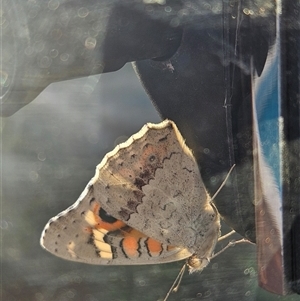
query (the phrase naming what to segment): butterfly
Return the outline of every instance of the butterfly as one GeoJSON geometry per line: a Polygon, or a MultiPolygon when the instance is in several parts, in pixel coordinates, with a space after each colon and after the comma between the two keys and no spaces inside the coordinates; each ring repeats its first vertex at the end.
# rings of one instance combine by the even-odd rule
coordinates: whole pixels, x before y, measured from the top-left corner
{"type": "Polygon", "coordinates": [[[95,175],[89,182],[77,201],[73,205],[49,220],[42,233],[40,243],[48,251],[61,258],[86,263],[100,265],[137,265],[166,263],[186,259],[190,272],[200,271],[208,264],[220,235],[220,216],[204,186],[197,163],[191,151],[187,146],[175,123],[169,119],[157,124],[148,123],[139,131],[106,155],[96,169],[95,175]]]}

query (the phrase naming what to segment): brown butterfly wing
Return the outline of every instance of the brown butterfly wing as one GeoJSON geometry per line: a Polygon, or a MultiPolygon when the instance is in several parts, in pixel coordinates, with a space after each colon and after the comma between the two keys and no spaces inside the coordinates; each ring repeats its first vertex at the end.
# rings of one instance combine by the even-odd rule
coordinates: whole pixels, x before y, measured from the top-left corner
{"type": "Polygon", "coordinates": [[[49,221],[42,235],[41,244],[49,251],[61,257],[68,259],[98,264],[139,264],[174,261],[189,257],[196,250],[200,248],[206,239],[206,234],[211,228],[212,223],[219,223],[219,218],[211,215],[216,213],[211,206],[195,160],[191,152],[185,144],[176,126],[172,121],[167,120],[159,124],[147,124],[136,134],[107,154],[97,167],[95,176],[90,182],[75,204],[49,221]],[[96,204],[110,215],[119,224],[117,230],[112,229],[100,222],[101,226],[94,222],[99,218],[103,221],[100,213],[91,208],[96,204]],[[133,256],[138,251],[140,256],[133,256]]]}

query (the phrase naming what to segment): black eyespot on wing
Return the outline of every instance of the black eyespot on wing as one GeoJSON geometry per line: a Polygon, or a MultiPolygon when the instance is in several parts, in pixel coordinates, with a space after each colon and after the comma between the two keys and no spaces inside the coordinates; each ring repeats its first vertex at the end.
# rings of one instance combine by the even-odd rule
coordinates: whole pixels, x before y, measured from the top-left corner
{"type": "Polygon", "coordinates": [[[154,162],[156,161],[156,157],[153,153],[149,158],[149,162],[153,163],[154,162]]]}
{"type": "Polygon", "coordinates": [[[116,222],[117,219],[110,215],[102,208],[100,208],[99,212],[99,216],[102,220],[103,221],[108,223],[112,223],[116,222]]]}

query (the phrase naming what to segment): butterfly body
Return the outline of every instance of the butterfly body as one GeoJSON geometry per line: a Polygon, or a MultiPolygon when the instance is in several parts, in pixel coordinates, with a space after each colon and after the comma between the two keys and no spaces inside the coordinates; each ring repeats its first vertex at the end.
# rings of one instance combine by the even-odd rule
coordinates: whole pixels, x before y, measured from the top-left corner
{"type": "Polygon", "coordinates": [[[220,234],[220,219],[218,213],[205,189],[196,161],[191,151],[186,145],[174,122],[166,120],[158,124],[147,124],[136,134],[107,154],[96,169],[96,173],[74,205],[70,207],[50,220],[43,231],[41,238],[41,245],[53,254],[66,259],[94,264],[113,264],[117,265],[150,264],[169,262],[189,258],[188,263],[191,270],[202,270],[207,264],[220,234]]]}

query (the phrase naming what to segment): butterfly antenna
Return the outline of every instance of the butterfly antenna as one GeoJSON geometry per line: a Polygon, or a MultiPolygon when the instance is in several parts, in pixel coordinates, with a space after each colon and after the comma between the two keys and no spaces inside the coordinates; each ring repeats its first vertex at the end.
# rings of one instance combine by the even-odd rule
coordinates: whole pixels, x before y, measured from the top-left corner
{"type": "Polygon", "coordinates": [[[185,263],[179,272],[176,278],[168,292],[163,300],[163,301],[167,301],[167,300],[169,296],[172,292],[176,292],[178,289],[180,284],[186,268],[186,263],[185,263]]]}
{"type": "Polygon", "coordinates": [[[223,187],[228,179],[231,173],[235,166],[235,163],[230,169],[227,175],[222,183],[211,199],[211,201],[213,201],[223,187]]]}

